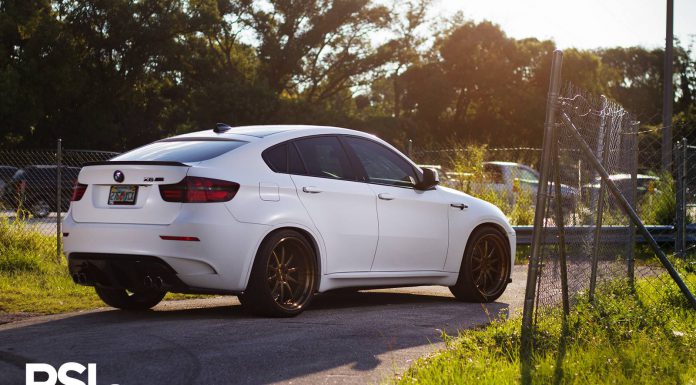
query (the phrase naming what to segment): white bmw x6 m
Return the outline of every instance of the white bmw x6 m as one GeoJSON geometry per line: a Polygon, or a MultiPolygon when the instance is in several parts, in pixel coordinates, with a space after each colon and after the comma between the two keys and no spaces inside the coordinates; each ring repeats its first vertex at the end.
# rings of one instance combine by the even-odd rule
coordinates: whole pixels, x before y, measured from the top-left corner
{"type": "Polygon", "coordinates": [[[105,162],[90,164],[81,170],[64,223],[64,247],[72,277],[77,284],[93,286],[104,303],[122,309],[146,309],[158,304],[167,292],[235,294],[252,313],[273,316],[293,316],[306,309],[314,294],[340,288],[367,288],[430,285],[448,285],[455,297],[464,301],[486,302],[496,300],[508,285],[515,252],[515,233],[498,207],[457,191],[439,186],[436,171],[420,168],[390,145],[370,134],[339,128],[311,126],[267,126],[231,127],[219,123],[214,130],[192,133],[161,140],[123,154],[105,162]]]}

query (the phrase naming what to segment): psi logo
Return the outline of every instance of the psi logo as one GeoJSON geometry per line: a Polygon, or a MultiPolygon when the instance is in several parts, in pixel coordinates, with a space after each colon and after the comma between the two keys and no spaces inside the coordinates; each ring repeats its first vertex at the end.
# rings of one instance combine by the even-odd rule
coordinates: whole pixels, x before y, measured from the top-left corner
{"type": "Polygon", "coordinates": [[[57,370],[51,365],[43,363],[30,363],[26,364],[26,385],[56,385],[58,382],[64,385],[97,385],[96,376],[97,378],[97,369],[96,364],[92,363],[87,364],[87,367],[81,364],[73,362],[69,362],[64,364],[57,370]],[[45,373],[40,380],[36,379],[36,373],[45,373]],[[76,378],[83,378],[86,376],[87,380],[86,383],[76,378]],[[86,375],[82,375],[85,371],[86,375]]]}

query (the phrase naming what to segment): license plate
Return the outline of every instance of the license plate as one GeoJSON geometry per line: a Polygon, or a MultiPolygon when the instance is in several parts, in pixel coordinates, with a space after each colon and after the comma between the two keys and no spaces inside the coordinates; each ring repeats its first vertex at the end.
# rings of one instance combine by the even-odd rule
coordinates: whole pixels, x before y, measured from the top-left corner
{"type": "Polygon", "coordinates": [[[137,191],[138,187],[133,185],[114,185],[116,186],[111,186],[108,201],[108,205],[134,205],[136,201],[137,195],[137,191]]]}

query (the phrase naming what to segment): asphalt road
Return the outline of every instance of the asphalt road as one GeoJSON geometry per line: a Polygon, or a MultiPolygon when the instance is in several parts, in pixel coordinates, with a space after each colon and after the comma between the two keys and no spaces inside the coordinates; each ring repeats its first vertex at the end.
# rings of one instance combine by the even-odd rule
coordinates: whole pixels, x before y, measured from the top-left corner
{"type": "MultiPolygon", "coordinates": [[[[516,266],[513,273],[513,282],[498,302],[484,305],[456,302],[446,288],[433,286],[345,293],[329,293],[318,296],[306,312],[293,319],[273,319],[255,318],[244,313],[235,297],[226,297],[168,302],[158,305],[153,311],[137,314],[108,309],[54,316],[38,317],[0,325],[0,384],[25,384],[25,363],[48,363],[57,367],[66,362],[97,363],[97,384],[272,384],[353,384],[378,383],[404,370],[416,359],[443,347],[441,330],[454,335],[459,330],[484,324],[501,313],[517,312],[522,304],[526,266],[516,266]]],[[[83,382],[87,376],[77,376],[83,382]]]]}

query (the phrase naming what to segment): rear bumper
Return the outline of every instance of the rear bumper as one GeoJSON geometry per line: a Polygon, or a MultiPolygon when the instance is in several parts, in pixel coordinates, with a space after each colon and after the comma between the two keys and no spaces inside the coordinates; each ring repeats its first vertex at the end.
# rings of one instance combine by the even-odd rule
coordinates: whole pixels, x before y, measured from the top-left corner
{"type": "Polygon", "coordinates": [[[195,293],[202,294],[223,291],[192,287],[183,282],[178,276],[176,271],[160,258],[149,256],[87,253],[71,253],[68,263],[70,275],[75,283],[88,286],[97,286],[111,288],[127,289],[132,291],[145,290],[157,290],[181,293],[195,293]]]}
{"type": "Polygon", "coordinates": [[[77,223],[69,212],[63,223],[63,232],[69,234],[63,238],[65,254],[70,262],[71,273],[77,273],[78,284],[84,278],[86,284],[114,285],[141,284],[147,275],[159,273],[162,278],[164,273],[168,277],[171,285],[170,291],[201,292],[205,290],[213,292],[239,292],[245,289],[251,265],[259,243],[268,230],[267,226],[237,222],[228,212],[212,205],[191,205],[197,207],[185,208],[171,225],[116,224],[106,223],[77,223]],[[175,236],[196,237],[199,241],[162,240],[160,236],[175,236]],[[101,275],[101,283],[86,274],[90,271],[107,271],[101,275]],[[135,272],[132,276],[127,273],[123,279],[113,280],[120,270],[135,272]],[[85,277],[79,277],[82,272],[85,277]]]}

